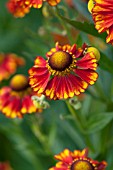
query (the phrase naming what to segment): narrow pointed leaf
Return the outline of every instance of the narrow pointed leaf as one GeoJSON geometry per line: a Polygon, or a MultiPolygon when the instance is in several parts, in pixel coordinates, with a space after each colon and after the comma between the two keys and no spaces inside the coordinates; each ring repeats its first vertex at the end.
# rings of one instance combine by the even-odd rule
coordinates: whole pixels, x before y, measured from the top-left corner
{"type": "Polygon", "coordinates": [[[104,112],[106,113],[93,114],[89,120],[88,119],[86,131],[88,133],[93,133],[98,131],[104,128],[113,118],[113,112],[104,112]]]}
{"type": "Polygon", "coordinates": [[[59,14],[59,15],[62,19],[63,20],[67,22],[69,24],[77,29],[79,29],[79,30],[91,35],[101,38],[105,40],[106,36],[106,33],[99,34],[97,30],[95,28],[94,24],[86,22],[80,22],[75,20],[71,20],[67,18],[66,18],[59,14]]]}

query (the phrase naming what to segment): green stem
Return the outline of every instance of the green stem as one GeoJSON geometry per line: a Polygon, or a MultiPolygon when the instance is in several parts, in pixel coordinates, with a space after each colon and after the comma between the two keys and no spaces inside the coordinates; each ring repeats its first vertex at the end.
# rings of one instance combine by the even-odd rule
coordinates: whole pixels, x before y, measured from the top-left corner
{"type": "Polygon", "coordinates": [[[67,100],[65,101],[70,112],[75,121],[76,125],[84,137],[85,141],[87,145],[91,150],[93,153],[95,151],[94,147],[91,141],[90,137],[86,132],[83,127],[82,124],[80,117],[78,115],[67,100]]]}
{"type": "Polygon", "coordinates": [[[85,132],[81,124],[80,119],[78,115],[78,114],[75,113],[75,111],[67,100],[65,101],[70,112],[75,121],[77,126],[81,132],[82,133],[84,134],[85,132]]]}
{"type": "Polygon", "coordinates": [[[49,154],[51,154],[51,150],[49,144],[48,137],[44,134],[43,134],[41,130],[36,116],[31,118],[33,119],[32,120],[31,129],[38,140],[39,140],[43,147],[45,151],[49,154]]]}

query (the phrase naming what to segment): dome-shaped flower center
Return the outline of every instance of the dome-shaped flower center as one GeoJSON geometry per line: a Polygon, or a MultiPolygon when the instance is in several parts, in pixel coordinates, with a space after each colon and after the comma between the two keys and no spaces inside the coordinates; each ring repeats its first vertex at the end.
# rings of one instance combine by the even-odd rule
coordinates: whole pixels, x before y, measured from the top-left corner
{"type": "Polygon", "coordinates": [[[29,86],[28,79],[26,76],[19,74],[17,75],[16,75],[11,79],[10,84],[11,88],[16,91],[20,91],[23,90],[29,86]]]}
{"type": "Polygon", "coordinates": [[[50,66],[53,70],[62,71],[63,71],[67,68],[72,64],[72,60],[73,60],[71,55],[66,52],[62,51],[58,51],[56,52],[49,58],[48,62],[50,66]]]}
{"type": "Polygon", "coordinates": [[[86,160],[78,160],[74,162],[71,167],[70,170],[94,170],[94,168],[91,163],[86,160]]]}

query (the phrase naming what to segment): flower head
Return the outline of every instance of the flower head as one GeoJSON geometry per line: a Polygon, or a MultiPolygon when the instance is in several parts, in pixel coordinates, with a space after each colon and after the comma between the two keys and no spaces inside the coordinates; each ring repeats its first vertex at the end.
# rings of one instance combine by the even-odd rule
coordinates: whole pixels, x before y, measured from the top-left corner
{"type": "Polygon", "coordinates": [[[8,117],[10,118],[14,118],[19,117],[19,118],[23,117],[24,114],[38,112],[42,111],[42,109],[40,107],[39,109],[35,107],[31,98],[32,94],[33,96],[34,94],[32,90],[29,86],[28,82],[28,78],[26,76],[19,74],[13,77],[10,82],[10,86],[6,86],[0,89],[0,111],[8,117]]]}
{"type": "Polygon", "coordinates": [[[112,20],[113,16],[113,2],[110,0],[90,0],[89,3],[89,11],[91,11],[93,19],[95,24],[95,28],[97,29],[99,33],[106,32],[107,32],[108,35],[106,39],[106,42],[109,43],[113,44],[113,18],[112,20]]]}
{"type": "Polygon", "coordinates": [[[18,66],[21,66],[25,64],[25,63],[24,59],[20,57],[15,54],[11,53],[7,54],[0,53],[0,81],[5,80],[3,79],[7,79],[11,76],[10,75],[14,74],[18,66]]]}
{"type": "Polygon", "coordinates": [[[81,150],[83,151],[76,150],[73,152],[69,151],[71,150],[66,149],[65,150],[57,155],[55,155],[55,159],[56,159],[60,162],[56,163],[56,166],[49,169],[50,170],[105,170],[105,169],[107,165],[107,163],[105,161],[99,162],[88,157],[88,151],[87,149],[81,150]]]}
{"type": "Polygon", "coordinates": [[[82,91],[83,93],[88,86],[89,85],[93,85],[94,83],[97,79],[98,75],[95,71],[97,69],[97,65],[95,55],[93,52],[91,52],[84,54],[84,48],[85,47],[76,49],[78,48],[77,47],[75,43],[73,46],[67,45],[61,46],[57,43],[56,42],[56,47],[51,49],[46,55],[47,56],[47,60],[43,59],[42,57],[38,56],[35,60],[34,66],[29,70],[30,77],[29,78],[29,83],[33,89],[38,94],[43,94],[51,99],[66,99],[75,95],[79,95],[82,91]]]}
{"type": "Polygon", "coordinates": [[[27,3],[26,5],[24,0],[18,0],[20,1],[16,0],[9,0],[6,5],[8,10],[9,10],[10,14],[11,13],[16,17],[24,17],[25,14],[29,13],[30,9],[30,7],[27,3]]]}
{"type": "Polygon", "coordinates": [[[0,162],[0,170],[12,170],[11,166],[10,166],[9,162],[0,162]]]}
{"type": "MultiPolygon", "coordinates": [[[[41,8],[44,0],[9,0],[6,5],[10,13],[11,13],[16,17],[24,17],[25,14],[29,13],[31,7],[36,8],[41,8]]],[[[45,0],[50,4],[48,5],[55,6],[62,0],[45,0]]]]}

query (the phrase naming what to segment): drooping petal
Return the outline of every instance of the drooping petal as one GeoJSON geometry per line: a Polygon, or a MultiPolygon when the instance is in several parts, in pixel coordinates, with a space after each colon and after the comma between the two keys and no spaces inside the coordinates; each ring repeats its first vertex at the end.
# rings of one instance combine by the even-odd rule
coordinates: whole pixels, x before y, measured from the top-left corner
{"type": "Polygon", "coordinates": [[[20,99],[17,97],[10,96],[7,100],[6,98],[7,102],[5,102],[1,110],[2,110],[3,114],[5,114],[6,117],[13,118],[19,117],[20,119],[22,116],[22,115],[20,111],[21,105],[20,99]]]}
{"type": "Polygon", "coordinates": [[[108,35],[107,39],[106,37],[106,42],[109,43],[113,44],[113,34],[112,36],[113,32],[112,30],[113,24],[113,2],[110,0],[95,0],[95,4],[92,10],[92,16],[95,24],[95,28],[97,29],[99,33],[104,32],[106,31],[108,35]]]}
{"type": "Polygon", "coordinates": [[[59,99],[64,99],[62,98],[66,99],[70,97],[72,97],[75,95],[73,94],[78,95],[82,92],[84,92],[88,85],[88,84],[78,77],[75,76],[70,74],[71,75],[69,75],[65,77],[61,76],[63,77],[56,76],[52,79],[49,82],[46,88],[45,93],[50,99],[56,99],[56,97],[59,99]]]}
{"type": "Polygon", "coordinates": [[[31,101],[31,96],[27,95],[22,99],[22,105],[21,110],[22,114],[28,113],[32,113],[36,112],[37,109],[36,108],[33,104],[32,99],[31,101]]]}
{"type": "Polygon", "coordinates": [[[53,78],[49,81],[45,90],[45,95],[51,99],[57,99],[57,96],[55,96],[56,90],[56,82],[58,85],[58,79],[57,81],[56,77],[53,78]]]}
{"type": "Polygon", "coordinates": [[[29,72],[30,76],[29,79],[29,83],[32,87],[34,91],[35,91],[39,94],[43,93],[43,92],[45,89],[49,80],[50,75],[47,69],[46,68],[42,69],[39,69],[34,67],[30,69],[29,72]]]}
{"type": "Polygon", "coordinates": [[[94,71],[90,69],[84,70],[80,69],[76,69],[75,72],[80,78],[88,83],[88,84],[93,85],[94,83],[97,79],[98,78],[98,74],[94,71]]]}
{"type": "Polygon", "coordinates": [[[76,66],[77,64],[78,68],[85,69],[89,69],[96,70],[97,66],[97,62],[96,64],[97,61],[94,54],[92,53],[94,52],[89,52],[91,53],[86,53],[88,54],[84,55],[84,57],[77,61],[76,66]]]}
{"type": "Polygon", "coordinates": [[[38,69],[38,66],[40,68],[41,67],[45,67],[46,65],[46,60],[39,56],[37,57],[36,58],[34,63],[38,69]]]}
{"type": "Polygon", "coordinates": [[[109,29],[108,31],[107,29],[108,36],[106,38],[106,42],[109,43],[113,44],[113,24],[109,29]]]}
{"type": "Polygon", "coordinates": [[[29,78],[29,83],[32,87],[34,91],[35,91],[39,94],[41,94],[45,89],[49,80],[50,76],[50,74],[46,67],[46,61],[41,57],[37,57],[35,61],[35,65],[30,69],[29,70],[30,77],[29,78]]]}
{"type": "Polygon", "coordinates": [[[69,78],[70,81],[73,87],[73,90],[75,95],[79,95],[80,93],[85,91],[85,90],[88,86],[87,82],[84,81],[80,78],[74,75],[70,75],[69,78]]]}

